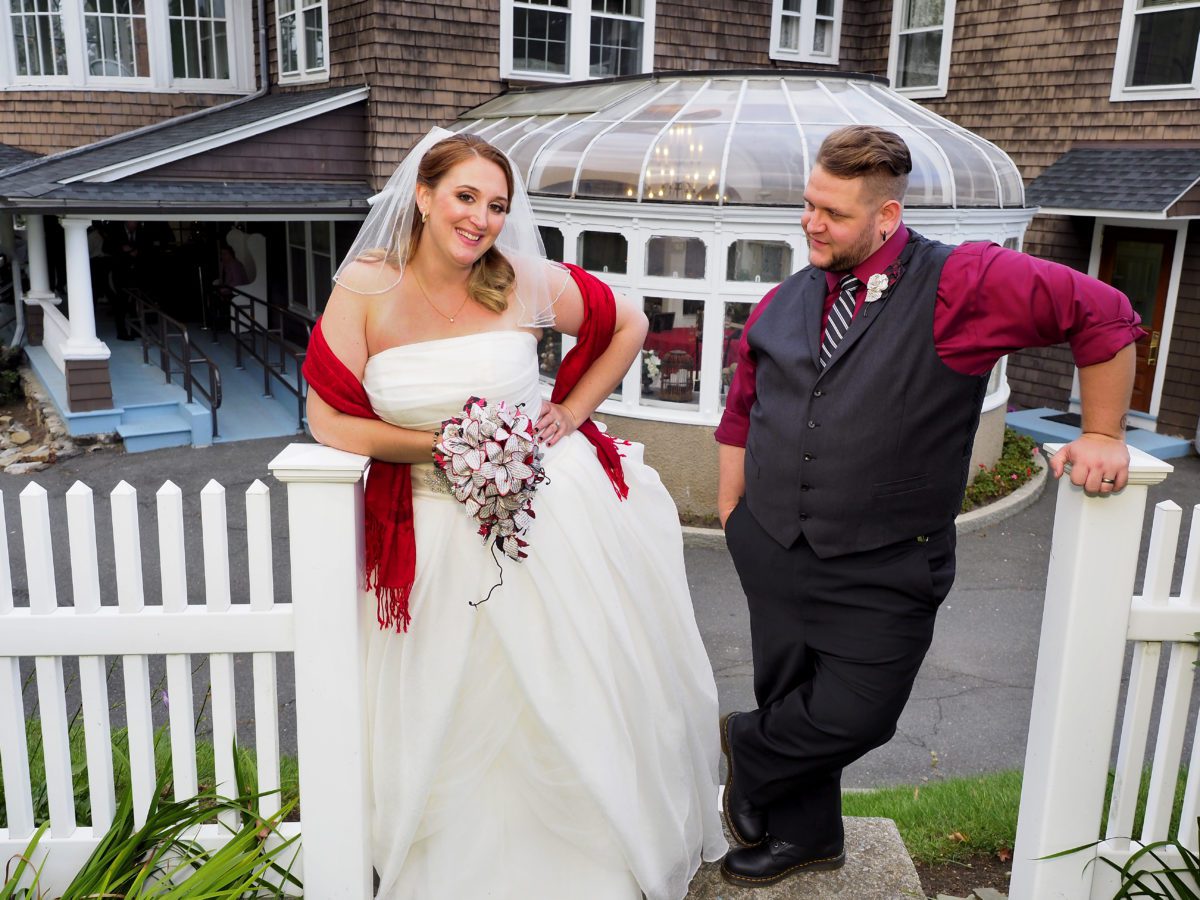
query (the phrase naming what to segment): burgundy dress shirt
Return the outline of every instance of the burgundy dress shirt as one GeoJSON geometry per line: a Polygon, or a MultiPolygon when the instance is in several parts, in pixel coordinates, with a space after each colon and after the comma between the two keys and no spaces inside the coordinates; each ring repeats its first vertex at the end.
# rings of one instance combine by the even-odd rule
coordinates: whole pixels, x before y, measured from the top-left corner
{"type": "MultiPolygon", "coordinates": [[[[1069,342],[1077,366],[1083,367],[1108,360],[1127,345],[1145,335],[1138,317],[1121,291],[1064,266],[984,242],[972,242],[955,247],[947,260],[938,285],[932,337],[939,357],[949,368],[966,375],[984,375],[1005,355],[1026,348],[1069,342]]],[[[725,412],[714,436],[719,443],[745,447],[751,409],[755,401],[755,359],[747,341],[750,331],[777,291],[772,288],[757,305],[748,319],[737,347],[737,369],[727,398],[725,412]]],[[[864,285],[872,274],[881,273],[897,258],[908,240],[908,229],[902,224],[883,246],[851,271],[864,285]]],[[[828,273],[823,325],[837,297],[836,285],[843,273],[828,273]]],[[[861,286],[856,295],[855,315],[861,309],[867,289],[861,286]]]]}

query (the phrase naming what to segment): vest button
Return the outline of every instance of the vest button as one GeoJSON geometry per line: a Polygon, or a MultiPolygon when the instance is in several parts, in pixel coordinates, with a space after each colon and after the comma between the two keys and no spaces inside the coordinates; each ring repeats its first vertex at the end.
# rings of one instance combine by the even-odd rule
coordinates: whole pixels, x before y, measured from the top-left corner
{"type": "Polygon", "coordinates": [[[810,490],[811,486],[807,484],[803,484],[799,487],[802,492],[806,492],[810,490]]]}
{"type": "Polygon", "coordinates": [[[800,513],[798,518],[802,521],[806,521],[809,519],[809,515],[804,513],[800,513]]]}
{"type": "Polygon", "coordinates": [[[817,427],[817,423],[813,420],[809,420],[807,423],[807,427],[810,429],[817,427]]]}
{"type": "Polygon", "coordinates": [[[819,398],[823,396],[823,390],[817,389],[813,391],[812,397],[819,398]]]}
{"type": "Polygon", "coordinates": [[[815,461],[816,457],[809,453],[803,453],[803,461],[815,461]]]}

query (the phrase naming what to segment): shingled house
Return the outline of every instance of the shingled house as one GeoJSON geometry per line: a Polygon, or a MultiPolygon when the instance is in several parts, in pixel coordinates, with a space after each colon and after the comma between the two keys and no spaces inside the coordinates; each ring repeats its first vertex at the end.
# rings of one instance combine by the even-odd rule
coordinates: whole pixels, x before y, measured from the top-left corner
{"type": "MultiPolygon", "coordinates": [[[[1184,150],[1200,116],[1196,52],[1199,12],[1186,0],[1082,0],[1069,4],[967,0],[697,0],[486,0],[395,4],[384,0],[198,0],[173,3],[16,0],[0,9],[0,66],[0,122],[7,145],[29,156],[19,161],[0,153],[0,241],[13,214],[31,252],[25,326],[35,364],[79,429],[122,427],[131,441],[139,397],[124,393],[126,346],[113,339],[110,304],[93,286],[88,231],[138,221],[157,225],[165,247],[154,289],[172,317],[198,331],[212,312],[201,295],[218,275],[216,247],[229,242],[251,272],[237,295],[256,321],[302,344],[303,326],[320,312],[331,271],[367,206],[408,147],[433,124],[448,125],[506,90],[690,70],[746,69],[860,73],[889,79],[896,92],[990,140],[1012,156],[1030,185],[1028,200],[1054,212],[995,238],[1023,244],[1027,251],[1108,276],[1128,290],[1156,264],[1162,293],[1140,304],[1148,324],[1161,320],[1155,349],[1145,348],[1137,409],[1160,431],[1192,433],[1200,407],[1194,368],[1200,294],[1196,237],[1188,238],[1192,156],[1178,154],[1169,178],[1156,166],[1168,149],[1184,150]]],[[[1015,356],[1007,370],[1017,402],[1067,408],[1073,371],[1063,350],[1015,356]]],[[[194,409],[186,428],[202,443],[204,426],[194,409]]],[[[779,219],[787,239],[800,247],[798,229],[779,219]]],[[[224,367],[226,408],[233,374],[224,367]]]]}

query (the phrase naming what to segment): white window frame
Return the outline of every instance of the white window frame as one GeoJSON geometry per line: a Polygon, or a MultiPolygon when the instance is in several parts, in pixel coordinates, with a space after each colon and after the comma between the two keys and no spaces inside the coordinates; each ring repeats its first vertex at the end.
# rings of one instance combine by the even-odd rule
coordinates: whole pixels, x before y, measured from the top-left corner
{"type": "Polygon", "coordinates": [[[276,50],[277,77],[280,84],[296,84],[328,81],[330,73],[329,17],[328,0],[296,0],[296,9],[281,17],[278,1],[275,6],[276,50]],[[319,67],[310,67],[306,58],[307,46],[304,23],[305,13],[318,7],[322,12],[322,45],[325,51],[323,64],[319,67]],[[298,44],[299,72],[284,74],[283,66],[282,19],[289,15],[296,16],[299,36],[298,44]]]}
{"type": "MultiPolygon", "coordinates": [[[[892,26],[889,52],[888,75],[893,90],[912,99],[945,97],[948,89],[950,63],[955,14],[955,0],[944,0],[944,15],[941,27],[942,37],[937,84],[905,87],[899,85],[899,50],[902,31],[900,24],[903,20],[906,6],[911,0],[893,0],[892,26]]],[[[935,28],[905,30],[904,34],[926,31],[933,32],[935,28]]]]}
{"type": "Polygon", "coordinates": [[[68,72],[63,76],[22,76],[17,74],[10,5],[6,0],[0,3],[0,90],[86,89],[155,92],[249,93],[256,88],[253,39],[253,0],[226,0],[227,35],[230,75],[229,79],[176,79],[173,74],[168,7],[162,0],[146,0],[145,11],[149,72],[136,77],[93,75],[89,73],[86,55],[86,23],[82,0],[65,0],[61,11],[68,72]]]}
{"type": "Polygon", "coordinates": [[[799,49],[795,50],[781,47],[784,17],[797,15],[783,10],[783,0],[773,0],[769,55],[773,59],[832,65],[839,62],[841,28],[842,24],[844,0],[833,0],[834,7],[830,43],[830,52],[823,55],[811,51],[817,19],[822,17],[817,16],[817,0],[801,0],[799,49]]]}
{"type": "MultiPolygon", "coordinates": [[[[1136,28],[1136,20],[1142,0],[1123,0],[1123,8],[1112,81],[1110,101],[1116,102],[1195,98],[1200,97],[1200,47],[1197,52],[1191,83],[1176,85],[1128,86],[1128,80],[1136,28]]],[[[1178,4],[1168,7],[1151,7],[1148,12],[1161,12],[1173,9],[1200,7],[1200,0],[1182,0],[1178,4]]]]}
{"type": "Polygon", "coordinates": [[[514,70],[513,49],[514,0],[500,0],[500,78],[524,81],[565,82],[589,80],[606,76],[590,76],[590,50],[591,20],[593,15],[603,18],[624,19],[643,22],[643,37],[641,74],[653,71],[656,0],[643,0],[643,14],[641,18],[592,11],[591,0],[569,0],[568,7],[556,8],[568,15],[568,68],[566,73],[514,70]]]}
{"type": "Polygon", "coordinates": [[[334,220],[310,220],[302,221],[292,220],[285,223],[284,236],[287,253],[288,304],[291,309],[315,320],[319,314],[317,310],[318,299],[328,299],[331,285],[318,286],[315,282],[313,259],[315,254],[312,236],[314,228],[325,227],[329,230],[330,264],[330,274],[336,271],[338,262],[335,224],[334,220]],[[291,262],[291,251],[301,246],[292,242],[288,226],[293,224],[304,225],[304,245],[307,295],[308,305],[298,304],[292,299],[295,295],[291,262]]]}

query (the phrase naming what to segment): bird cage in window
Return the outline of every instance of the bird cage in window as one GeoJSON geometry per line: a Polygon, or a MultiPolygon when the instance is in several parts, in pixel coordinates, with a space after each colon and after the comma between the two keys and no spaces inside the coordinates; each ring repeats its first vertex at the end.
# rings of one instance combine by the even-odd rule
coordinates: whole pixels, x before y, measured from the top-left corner
{"type": "Polygon", "coordinates": [[[695,366],[694,358],[684,350],[674,349],[664,354],[660,368],[660,384],[659,395],[660,399],[673,402],[689,402],[693,400],[694,392],[693,382],[695,366]]]}

